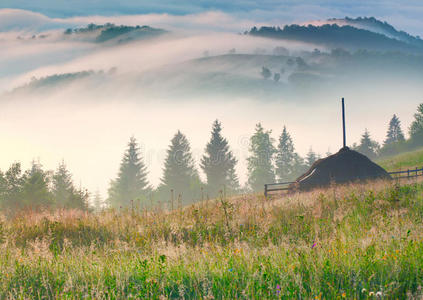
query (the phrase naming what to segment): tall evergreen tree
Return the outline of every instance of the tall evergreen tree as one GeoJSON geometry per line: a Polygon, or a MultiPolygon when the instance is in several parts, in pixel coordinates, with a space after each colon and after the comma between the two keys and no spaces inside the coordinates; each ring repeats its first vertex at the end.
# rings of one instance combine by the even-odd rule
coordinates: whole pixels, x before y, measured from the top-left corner
{"type": "Polygon", "coordinates": [[[135,138],[131,137],[126,151],[122,160],[117,178],[111,182],[109,190],[109,201],[112,206],[117,207],[121,206],[126,207],[131,207],[131,201],[138,201],[145,200],[150,189],[147,179],[147,173],[146,168],[140,154],[138,145],[135,138]]]}
{"type": "Polygon", "coordinates": [[[404,135],[402,131],[400,121],[398,117],[394,114],[391,120],[390,121],[387,133],[386,140],[384,141],[384,145],[389,145],[394,143],[401,142],[405,141],[404,135]]]}
{"type": "Polygon", "coordinates": [[[217,195],[218,191],[225,187],[231,190],[235,190],[238,187],[232,185],[239,185],[235,171],[235,166],[237,161],[230,149],[227,141],[221,134],[222,127],[220,122],[217,119],[213,124],[211,139],[207,145],[200,166],[206,175],[209,194],[213,195],[217,195]]]}
{"type": "Polygon", "coordinates": [[[229,171],[229,181],[228,185],[230,188],[229,192],[235,193],[239,192],[241,188],[238,177],[236,173],[235,168],[231,168],[229,171]]]}
{"type": "Polygon", "coordinates": [[[7,192],[7,182],[5,176],[1,170],[0,171],[0,209],[4,204],[7,192]]]}
{"type": "Polygon", "coordinates": [[[379,149],[379,145],[376,141],[372,140],[369,132],[366,127],[365,131],[362,136],[361,139],[360,143],[356,149],[359,152],[365,155],[371,159],[375,158],[377,156],[379,149]]]}
{"type": "Polygon", "coordinates": [[[57,206],[61,207],[65,207],[70,200],[72,196],[74,188],[71,175],[67,169],[65,164],[62,160],[62,163],[60,163],[58,168],[53,176],[52,188],[52,192],[57,206]]]}
{"type": "Polygon", "coordinates": [[[293,179],[295,179],[301,175],[306,171],[308,167],[305,162],[303,158],[297,153],[295,153],[294,156],[293,176],[293,179]]]}
{"type": "Polygon", "coordinates": [[[180,194],[186,201],[188,197],[191,197],[200,191],[195,191],[196,188],[200,189],[200,181],[198,173],[195,167],[195,163],[191,151],[190,145],[185,135],[178,131],[172,139],[168,150],[163,172],[163,175],[159,189],[166,192],[174,191],[175,198],[180,194]]]}
{"type": "Polygon", "coordinates": [[[410,138],[416,140],[417,140],[422,143],[423,143],[423,103],[419,105],[417,109],[417,113],[414,114],[414,118],[415,118],[411,125],[409,130],[410,138]]]}
{"type": "Polygon", "coordinates": [[[273,155],[275,154],[276,150],[273,145],[273,140],[270,135],[272,131],[265,131],[260,123],[255,126],[256,127],[254,135],[250,139],[250,155],[247,159],[248,163],[248,184],[253,191],[259,191],[263,189],[265,184],[275,182],[275,176],[273,162],[273,155]]]}
{"type": "Polygon", "coordinates": [[[294,145],[292,139],[290,135],[287,131],[284,125],[283,131],[279,139],[279,143],[277,149],[275,165],[276,163],[276,174],[277,180],[281,182],[285,182],[293,179],[295,172],[294,168],[295,166],[295,150],[294,145]]]}
{"type": "Polygon", "coordinates": [[[22,174],[21,165],[20,163],[14,163],[6,172],[4,175],[5,184],[5,188],[3,201],[2,206],[9,208],[16,208],[22,205],[22,192],[23,186],[25,179],[22,174]]]}
{"type": "Polygon", "coordinates": [[[309,150],[309,151],[306,156],[305,161],[307,168],[310,168],[319,158],[319,157],[313,150],[311,146],[309,150]]]}
{"type": "Polygon", "coordinates": [[[93,200],[93,206],[95,210],[95,211],[99,212],[100,211],[104,208],[104,202],[98,189],[94,195],[93,200]]]}
{"type": "Polygon", "coordinates": [[[33,162],[31,169],[26,172],[24,176],[25,180],[22,189],[22,195],[23,203],[22,203],[24,207],[39,208],[51,206],[53,203],[53,197],[49,189],[49,184],[50,180],[48,172],[43,171],[42,167],[39,163],[33,162]]]}
{"type": "Polygon", "coordinates": [[[53,176],[52,185],[52,193],[57,207],[66,208],[75,208],[84,210],[88,210],[88,192],[81,188],[79,189],[75,188],[70,172],[68,171],[64,162],[62,162],[57,169],[53,176]]]}

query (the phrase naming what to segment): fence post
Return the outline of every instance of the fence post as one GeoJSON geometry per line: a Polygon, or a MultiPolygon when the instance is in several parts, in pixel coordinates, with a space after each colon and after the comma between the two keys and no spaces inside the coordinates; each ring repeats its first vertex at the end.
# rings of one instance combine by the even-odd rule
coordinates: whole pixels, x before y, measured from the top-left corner
{"type": "Polygon", "coordinates": [[[268,189],[268,185],[266,184],[264,185],[265,187],[264,195],[267,200],[268,189]]]}
{"type": "Polygon", "coordinates": [[[407,172],[407,177],[409,180],[410,176],[410,169],[408,169],[407,172]]]}
{"type": "Polygon", "coordinates": [[[418,168],[417,166],[415,172],[417,173],[415,174],[417,179],[418,175],[418,168]]]}

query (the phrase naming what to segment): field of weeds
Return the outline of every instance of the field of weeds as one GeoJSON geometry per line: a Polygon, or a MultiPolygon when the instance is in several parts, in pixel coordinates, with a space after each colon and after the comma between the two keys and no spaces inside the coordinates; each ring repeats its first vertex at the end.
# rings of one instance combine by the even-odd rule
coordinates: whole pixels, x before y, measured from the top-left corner
{"type": "Polygon", "coordinates": [[[394,182],[378,182],[340,186],[301,194],[281,195],[266,200],[260,195],[249,195],[205,201],[192,206],[170,212],[158,208],[153,211],[106,211],[96,214],[68,211],[37,213],[26,212],[12,217],[2,216],[0,224],[0,298],[38,299],[63,298],[133,299],[140,298],[163,299],[171,298],[202,299],[250,299],[281,298],[324,299],[349,298],[359,299],[422,298],[423,275],[423,183],[412,181],[399,184],[394,182]]]}

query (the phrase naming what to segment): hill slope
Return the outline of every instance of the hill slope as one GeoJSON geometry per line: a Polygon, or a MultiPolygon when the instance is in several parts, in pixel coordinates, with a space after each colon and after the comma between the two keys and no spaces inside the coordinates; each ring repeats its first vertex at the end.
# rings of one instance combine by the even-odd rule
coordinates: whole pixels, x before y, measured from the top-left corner
{"type": "Polygon", "coordinates": [[[55,213],[26,213],[21,216],[7,219],[1,218],[0,231],[0,298],[80,298],[83,294],[95,299],[124,298],[249,299],[281,299],[290,298],[313,299],[372,299],[376,296],[389,299],[422,298],[419,283],[423,275],[423,185],[392,186],[390,181],[364,185],[344,186],[265,201],[262,196],[247,195],[236,198],[206,201],[186,208],[169,212],[162,206],[149,211],[105,211],[97,215],[72,211],[62,211],[55,213]]]}
{"type": "Polygon", "coordinates": [[[423,168],[423,147],[414,151],[403,153],[387,158],[382,159],[376,162],[384,168],[389,171],[396,171],[416,168],[417,166],[419,169],[423,168]]]}
{"type": "Polygon", "coordinates": [[[329,97],[328,93],[335,94],[343,90],[349,90],[352,84],[361,89],[383,87],[384,89],[402,84],[403,89],[412,90],[416,88],[418,79],[423,77],[423,61],[419,56],[405,55],[398,53],[373,53],[364,51],[352,54],[346,51],[336,50],[330,53],[314,52],[289,53],[285,55],[242,54],[230,54],[199,58],[184,62],[151,69],[146,72],[133,73],[129,74],[98,71],[82,72],[67,74],[56,74],[35,80],[8,93],[3,97],[17,97],[29,93],[34,94],[57,90],[57,86],[64,87],[73,85],[69,92],[79,92],[108,96],[117,93],[130,96],[141,94],[146,96],[179,98],[196,97],[245,97],[263,100],[275,100],[283,98],[294,100],[307,98],[318,101],[321,96],[329,97]],[[266,80],[261,74],[263,67],[268,68],[272,75],[266,80]],[[278,81],[273,80],[275,73],[279,76],[278,81]],[[387,81],[393,84],[386,86],[387,81]]]}
{"type": "Polygon", "coordinates": [[[292,40],[311,43],[332,48],[342,48],[355,51],[362,49],[377,51],[401,51],[407,53],[423,53],[423,41],[418,37],[414,37],[402,31],[397,31],[394,27],[373,18],[361,18],[353,19],[348,18],[344,19],[332,19],[322,22],[315,22],[320,24],[316,26],[312,22],[307,25],[287,25],[282,28],[276,27],[263,27],[259,28],[253,27],[247,34],[254,36],[276,39],[292,40]]]}

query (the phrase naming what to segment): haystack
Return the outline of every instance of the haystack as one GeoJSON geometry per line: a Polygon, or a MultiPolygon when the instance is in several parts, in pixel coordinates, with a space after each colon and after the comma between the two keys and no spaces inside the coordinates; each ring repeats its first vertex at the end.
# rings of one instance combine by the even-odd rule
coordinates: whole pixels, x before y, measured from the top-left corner
{"type": "Polygon", "coordinates": [[[343,147],[339,152],[324,159],[321,159],[315,162],[307,172],[298,178],[291,188],[296,188],[300,190],[309,190],[318,187],[322,187],[330,185],[332,183],[344,183],[356,181],[362,181],[372,179],[387,179],[392,177],[381,167],[370,160],[370,159],[354,150],[351,150],[347,147],[343,147]]]}

